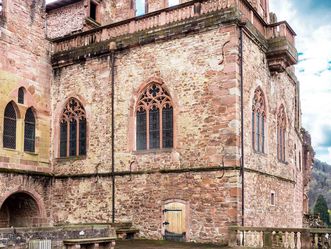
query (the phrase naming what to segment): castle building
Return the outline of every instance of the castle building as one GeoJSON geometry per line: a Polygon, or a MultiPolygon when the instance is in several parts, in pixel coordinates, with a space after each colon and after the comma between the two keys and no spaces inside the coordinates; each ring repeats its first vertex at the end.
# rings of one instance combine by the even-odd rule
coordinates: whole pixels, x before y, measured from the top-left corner
{"type": "Polygon", "coordinates": [[[130,223],[139,230],[138,236],[151,239],[177,239],[186,241],[227,243],[229,226],[241,225],[255,227],[303,227],[303,214],[308,211],[306,195],[313,155],[309,137],[301,127],[300,90],[293,66],[297,61],[294,32],[287,22],[277,22],[274,15],[269,15],[269,0],[60,0],[46,5],[43,0],[0,0],[0,227],[45,227],[71,224],[130,223]]]}

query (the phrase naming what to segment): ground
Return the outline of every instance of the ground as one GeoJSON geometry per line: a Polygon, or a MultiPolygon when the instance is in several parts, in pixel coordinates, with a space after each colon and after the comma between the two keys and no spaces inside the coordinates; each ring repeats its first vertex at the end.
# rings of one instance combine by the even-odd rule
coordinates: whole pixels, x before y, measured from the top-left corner
{"type": "Polygon", "coordinates": [[[208,249],[221,248],[226,249],[229,247],[222,247],[214,245],[205,245],[189,243],[170,242],[164,241],[157,241],[137,240],[127,240],[123,241],[117,241],[116,244],[116,249],[208,249]]]}

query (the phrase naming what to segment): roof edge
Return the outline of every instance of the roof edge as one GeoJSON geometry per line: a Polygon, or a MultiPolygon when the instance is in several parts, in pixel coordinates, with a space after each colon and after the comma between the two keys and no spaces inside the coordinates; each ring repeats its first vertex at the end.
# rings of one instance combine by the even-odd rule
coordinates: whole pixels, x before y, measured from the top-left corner
{"type": "Polygon", "coordinates": [[[46,12],[48,12],[59,8],[64,7],[68,5],[76,3],[81,1],[83,0],[58,0],[56,1],[55,1],[46,5],[46,12]]]}

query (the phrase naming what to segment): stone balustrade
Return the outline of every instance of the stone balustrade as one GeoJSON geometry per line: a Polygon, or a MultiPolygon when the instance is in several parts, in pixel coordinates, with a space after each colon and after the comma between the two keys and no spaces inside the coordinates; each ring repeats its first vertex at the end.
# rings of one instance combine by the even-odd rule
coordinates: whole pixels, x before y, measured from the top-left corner
{"type": "Polygon", "coordinates": [[[294,36],[295,38],[295,33],[293,30],[286,21],[281,21],[283,22],[280,22],[268,25],[268,32],[267,36],[269,40],[270,39],[280,37],[286,37],[286,38],[290,43],[290,44],[294,46],[295,45],[295,41],[294,36]]]}
{"type": "Polygon", "coordinates": [[[260,248],[301,249],[326,249],[331,248],[331,229],[319,229],[313,228],[309,229],[275,228],[247,227],[229,227],[229,246],[236,248],[260,248]]]}
{"type": "Polygon", "coordinates": [[[125,20],[107,25],[84,32],[59,38],[53,39],[53,47],[52,49],[54,53],[63,53],[70,50],[102,42],[103,41],[108,41],[121,36],[157,28],[163,26],[170,25],[197,17],[206,15],[215,12],[232,8],[238,9],[241,14],[241,21],[250,21],[261,34],[267,39],[281,36],[286,37],[293,46],[294,42],[295,33],[286,22],[282,22],[273,24],[267,24],[265,21],[249,3],[247,0],[194,0],[179,5],[149,13],[145,15],[125,20]]]}

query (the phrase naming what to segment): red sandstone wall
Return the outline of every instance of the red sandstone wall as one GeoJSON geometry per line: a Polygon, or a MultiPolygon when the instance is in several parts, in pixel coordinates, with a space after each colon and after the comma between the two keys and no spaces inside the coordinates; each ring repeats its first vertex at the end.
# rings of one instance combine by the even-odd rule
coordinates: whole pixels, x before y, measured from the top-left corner
{"type": "MultiPolygon", "coordinates": [[[[88,30],[93,28],[86,19],[89,15],[89,4],[88,0],[83,0],[73,4],[72,4],[56,9],[52,10],[47,13],[47,36],[50,38],[56,38],[75,33],[84,30],[88,30]]],[[[98,6],[97,15],[98,22],[101,26],[121,21],[135,17],[136,8],[134,0],[122,0],[118,1],[112,0],[108,0],[104,1],[101,1],[98,6]]],[[[148,13],[168,7],[168,0],[148,0],[148,13]]],[[[180,0],[180,4],[189,1],[187,0],[180,0]]]]}
{"type": "Polygon", "coordinates": [[[111,203],[112,199],[111,195],[112,191],[111,178],[92,178],[59,179],[52,185],[52,204],[53,220],[55,224],[62,224],[103,223],[107,222],[111,223],[112,219],[111,213],[112,208],[111,203]]]}
{"type": "MultiPolygon", "coordinates": [[[[50,205],[50,197],[49,186],[44,185],[43,177],[30,177],[8,172],[12,170],[28,170],[35,171],[50,172],[51,168],[49,163],[50,123],[49,111],[50,105],[50,78],[51,70],[49,52],[49,44],[45,37],[45,25],[44,1],[40,0],[31,1],[25,0],[6,0],[3,11],[5,16],[4,22],[0,22],[0,116],[0,208],[8,196],[16,192],[27,192],[36,198],[41,211],[40,220],[35,220],[36,223],[50,224],[51,218],[51,211],[45,207],[50,205]],[[17,129],[16,150],[3,148],[3,136],[4,110],[6,106],[10,101],[14,101],[17,108],[17,129]],[[35,153],[28,153],[24,152],[23,134],[25,113],[30,106],[35,110],[36,122],[36,148],[35,153]],[[24,87],[26,91],[24,104],[17,104],[18,91],[19,87],[24,87]]],[[[0,224],[4,226],[3,219],[6,212],[2,211],[0,224]]]]}
{"type": "Polygon", "coordinates": [[[51,206],[52,200],[50,188],[51,188],[51,179],[49,178],[27,176],[7,173],[9,174],[0,174],[0,208],[1,212],[0,217],[0,227],[6,227],[9,221],[16,224],[22,224],[23,220],[21,219],[26,219],[26,222],[32,222],[36,225],[41,226],[39,225],[47,226],[52,224],[52,213],[50,208],[51,206]],[[21,207],[18,206],[18,204],[13,206],[8,207],[8,212],[5,212],[6,207],[3,205],[10,196],[16,193],[23,193],[28,195],[32,198],[26,198],[25,207],[21,202],[21,207]],[[9,220],[8,218],[9,213],[14,214],[9,220]],[[38,219],[35,215],[39,212],[38,219]],[[34,218],[33,221],[29,220],[30,218],[34,218]],[[33,198],[33,203],[27,203],[32,201],[33,198]],[[35,209],[38,207],[38,210],[35,209]],[[26,209],[24,212],[24,208],[26,209]]]}
{"type": "Polygon", "coordinates": [[[17,131],[16,150],[11,150],[3,149],[2,142],[0,138],[0,167],[11,168],[18,168],[32,170],[50,171],[49,160],[50,126],[49,110],[50,106],[50,78],[51,70],[49,52],[49,44],[45,37],[45,22],[44,1],[40,0],[32,1],[13,0],[6,1],[4,6],[5,22],[0,25],[0,83],[1,87],[0,94],[0,136],[2,139],[3,133],[3,118],[5,106],[11,101],[17,103],[18,87],[24,87],[26,91],[24,104],[18,104],[17,107],[17,131]],[[24,153],[23,136],[23,124],[26,111],[29,107],[33,107],[35,111],[37,131],[36,132],[36,149],[35,153],[24,153]]]}
{"type": "MultiPolygon", "coordinates": [[[[239,127],[238,116],[237,66],[232,63],[237,59],[238,41],[235,27],[231,26],[156,44],[151,44],[124,51],[116,55],[115,100],[115,142],[115,168],[117,172],[128,171],[130,161],[136,161],[132,166],[133,172],[151,170],[220,167],[223,160],[225,166],[238,166],[239,127]],[[175,104],[175,147],[171,150],[157,150],[153,152],[135,152],[135,128],[134,107],[141,89],[147,84],[154,81],[161,83],[169,90],[175,104]]],[[[52,88],[54,120],[53,125],[53,145],[54,169],[57,174],[103,173],[111,171],[111,91],[110,68],[108,58],[94,58],[83,63],[71,65],[60,69],[55,72],[52,88]],[[84,104],[87,114],[89,140],[87,156],[68,160],[58,158],[58,124],[63,104],[69,96],[75,96],[84,104]]],[[[191,216],[189,235],[191,240],[220,242],[226,240],[228,224],[237,224],[241,214],[237,209],[240,205],[238,172],[226,171],[224,179],[221,172],[214,172],[158,174],[144,174],[136,176],[117,178],[117,221],[133,221],[135,226],[140,228],[143,236],[151,238],[161,238],[162,208],[164,201],[171,199],[180,199],[189,203],[191,216]]],[[[81,178],[65,181],[57,181],[54,186],[54,219],[56,223],[68,222],[72,223],[105,221],[110,219],[111,188],[110,179],[100,177],[96,185],[96,177],[89,180],[81,178]]]]}
{"type": "MultiPolygon", "coordinates": [[[[236,73],[237,67],[231,63],[236,57],[237,41],[233,26],[219,30],[215,30],[198,35],[190,36],[158,44],[150,44],[117,54],[115,86],[116,106],[116,128],[115,147],[116,155],[116,171],[128,171],[130,161],[135,160],[134,170],[149,170],[153,169],[207,167],[219,166],[223,159],[226,166],[237,166],[237,157],[239,133],[237,108],[238,102],[236,73]],[[175,107],[175,145],[173,150],[163,150],[152,153],[135,152],[135,128],[134,107],[139,94],[139,89],[152,81],[163,82],[173,99],[175,107]],[[225,61],[222,65],[224,42],[229,42],[226,46],[225,61]]],[[[54,83],[52,88],[54,117],[53,126],[53,157],[58,158],[58,118],[62,110],[63,104],[69,96],[75,96],[81,100],[87,111],[89,135],[87,159],[78,160],[56,160],[54,164],[55,173],[82,173],[109,172],[111,165],[111,147],[109,143],[111,136],[111,87],[109,62],[106,58],[100,59],[87,60],[85,64],[76,64],[59,70],[54,79],[54,83]]]]}
{"type": "Polygon", "coordinates": [[[245,145],[245,167],[259,172],[247,174],[245,181],[246,186],[245,190],[246,196],[245,200],[246,204],[246,226],[269,226],[292,227],[302,227],[302,209],[303,197],[302,168],[299,164],[299,151],[302,155],[300,138],[295,128],[295,107],[296,83],[286,72],[274,75],[270,74],[264,52],[248,38],[244,38],[244,81],[245,145]],[[267,119],[265,133],[266,137],[265,148],[265,153],[255,153],[252,147],[252,128],[251,124],[252,120],[252,103],[254,92],[259,85],[265,94],[267,109],[266,113],[267,119]],[[286,141],[286,162],[280,162],[277,158],[277,116],[278,110],[281,104],[285,105],[285,110],[287,118],[286,141]],[[271,191],[274,191],[276,196],[276,204],[273,208],[270,204],[270,199],[271,191]]]}
{"type": "Polygon", "coordinates": [[[116,181],[117,189],[116,206],[117,204],[117,221],[132,221],[134,226],[140,229],[140,236],[155,239],[162,239],[162,229],[164,229],[162,208],[166,201],[171,200],[180,200],[185,202],[189,211],[187,214],[187,237],[189,241],[204,242],[214,242],[223,243],[227,241],[228,229],[228,225],[238,225],[238,219],[240,215],[240,205],[238,205],[241,191],[238,187],[239,175],[239,171],[226,171],[224,177],[221,171],[217,172],[178,173],[168,174],[135,175],[131,177],[118,177],[116,181]]]}
{"type": "Polygon", "coordinates": [[[52,10],[47,13],[47,37],[52,38],[61,37],[65,35],[71,34],[75,32],[82,31],[84,27],[86,12],[83,1],[81,1],[76,3],[57,9],[52,10]]]}

